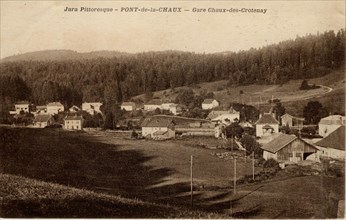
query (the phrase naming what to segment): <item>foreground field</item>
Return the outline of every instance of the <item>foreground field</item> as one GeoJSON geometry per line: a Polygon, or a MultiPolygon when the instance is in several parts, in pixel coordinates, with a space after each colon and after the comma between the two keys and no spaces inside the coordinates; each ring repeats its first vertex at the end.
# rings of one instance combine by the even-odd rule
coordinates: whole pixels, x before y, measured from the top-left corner
{"type": "MultiPolygon", "coordinates": [[[[154,217],[183,217],[187,218],[208,217],[218,218],[226,216],[252,218],[296,218],[300,217],[313,218],[336,217],[336,201],[344,198],[344,178],[309,176],[270,180],[265,183],[239,186],[236,195],[232,194],[233,161],[217,158],[211,154],[222,151],[203,148],[198,146],[199,142],[211,145],[218,144],[213,140],[194,139],[195,145],[190,141],[181,140],[163,142],[128,140],[125,134],[120,135],[113,133],[102,132],[91,134],[50,129],[17,129],[0,127],[1,182],[6,184],[0,184],[0,192],[6,206],[6,217],[154,217]],[[189,213],[190,198],[189,189],[189,155],[195,155],[195,185],[194,208],[197,212],[189,213]],[[158,204],[172,204],[171,212],[166,212],[166,207],[158,204]],[[71,193],[75,190],[86,190],[80,192],[76,198],[71,193]],[[89,209],[96,211],[85,212],[72,211],[80,207],[82,211],[89,209]],[[209,217],[211,212],[223,213],[209,217]],[[128,213],[134,208],[134,215],[128,213]],[[24,210],[34,210],[31,213],[24,210]],[[67,200],[61,200],[62,196],[67,200]]],[[[239,160],[237,177],[251,172],[251,163],[239,160]]],[[[256,168],[257,172],[262,168],[256,168]]]]}

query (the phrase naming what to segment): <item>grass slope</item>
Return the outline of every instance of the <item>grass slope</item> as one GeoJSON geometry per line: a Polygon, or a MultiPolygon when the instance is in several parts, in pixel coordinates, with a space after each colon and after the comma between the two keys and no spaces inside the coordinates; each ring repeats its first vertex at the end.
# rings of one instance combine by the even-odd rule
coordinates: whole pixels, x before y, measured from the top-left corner
{"type": "MultiPolygon", "coordinates": [[[[313,218],[334,217],[337,201],[344,198],[344,179],[313,176],[269,180],[265,183],[238,186],[237,196],[230,195],[233,175],[233,160],[220,159],[210,154],[221,150],[213,150],[195,146],[201,143],[211,145],[216,145],[218,140],[205,138],[157,142],[141,140],[128,140],[111,132],[98,132],[92,135],[80,132],[68,132],[57,129],[37,129],[0,127],[0,194],[5,205],[1,215],[8,217],[153,217],[163,218],[168,217],[177,218],[213,217],[215,218],[229,216],[230,205],[232,200],[232,216],[242,218],[296,218],[300,217],[313,218]],[[196,212],[189,212],[190,195],[189,191],[190,155],[194,155],[195,208],[196,212]],[[168,209],[164,206],[154,204],[169,204],[168,209]],[[210,214],[215,212],[224,214],[210,214]]],[[[251,162],[246,167],[240,158],[237,162],[237,176],[251,173],[251,162]]]]}
{"type": "MultiPolygon", "coordinates": [[[[192,87],[195,93],[199,93],[204,90],[210,92],[214,92],[215,98],[226,104],[226,105],[232,102],[238,102],[253,105],[262,109],[268,111],[270,107],[267,102],[273,97],[275,99],[277,98],[281,100],[289,113],[295,115],[302,115],[303,108],[310,100],[318,100],[332,112],[345,112],[345,74],[344,70],[336,70],[325,76],[307,80],[310,84],[323,85],[331,88],[334,90],[328,93],[328,88],[322,88],[305,91],[299,89],[302,80],[291,80],[282,85],[262,85],[230,86],[227,85],[228,80],[223,80],[214,82],[202,83],[192,87]],[[242,95],[239,94],[243,91],[242,95]]],[[[180,87],[173,90],[170,89],[154,92],[154,96],[164,100],[174,100],[180,91],[189,87],[180,87]]],[[[133,98],[138,98],[144,100],[144,95],[140,95],[133,98]]]]}
{"type": "Polygon", "coordinates": [[[123,198],[119,196],[109,195],[71,187],[36,180],[13,175],[4,174],[0,174],[0,194],[2,198],[2,205],[0,209],[0,216],[7,218],[29,218],[27,217],[64,218],[80,217],[87,218],[103,218],[107,217],[116,218],[177,218],[181,217],[198,218],[215,218],[223,216],[204,212],[187,210],[166,205],[160,205],[144,201],[123,198]]]}

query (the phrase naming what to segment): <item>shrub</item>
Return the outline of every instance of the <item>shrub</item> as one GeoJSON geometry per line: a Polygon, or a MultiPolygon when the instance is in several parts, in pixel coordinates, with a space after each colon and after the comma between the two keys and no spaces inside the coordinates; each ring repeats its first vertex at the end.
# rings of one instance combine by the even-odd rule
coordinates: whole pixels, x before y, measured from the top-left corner
{"type": "Polygon", "coordinates": [[[264,162],[263,167],[266,168],[272,168],[279,169],[280,167],[279,168],[279,163],[274,159],[271,158],[269,159],[268,160],[264,162]]]}

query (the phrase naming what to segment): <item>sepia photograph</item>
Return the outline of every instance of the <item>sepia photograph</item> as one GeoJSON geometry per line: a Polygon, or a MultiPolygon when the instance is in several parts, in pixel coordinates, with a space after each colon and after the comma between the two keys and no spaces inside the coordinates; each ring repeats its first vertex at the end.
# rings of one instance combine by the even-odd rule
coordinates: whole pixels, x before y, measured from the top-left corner
{"type": "Polygon", "coordinates": [[[60,0],[0,0],[0,218],[27,218],[201,219],[345,219],[345,19],[345,0],[264,1],[158,0],[127,1],[109,0],[70,1],[60,0]]]}

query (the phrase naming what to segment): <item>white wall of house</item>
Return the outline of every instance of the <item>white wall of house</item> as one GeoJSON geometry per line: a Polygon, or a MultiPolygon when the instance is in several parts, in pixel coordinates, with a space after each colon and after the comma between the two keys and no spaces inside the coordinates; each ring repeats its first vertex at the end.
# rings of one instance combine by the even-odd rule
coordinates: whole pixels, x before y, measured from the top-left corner
{"type": "Polygon", "coordinates": [[[162,105],[149,104],[145,104],[144,106],[144,110],[148,111],[152,111],[158,108],[161,109],[162,109],[161,106],[162,105]]]}
{"type": "Polygon", "coordinates": [[[135,107],[131,105],[121,105],[121,109],[127,111],[131,111],[135,110],[135,107]]]}
{"type": "Polygon", "coordinates": [[[226,123],[226,121],[224,120],[229,119],[231,123],[234,122],[235,119],[239,119],[237,120],[241,119],[238,117],[240,117],[240,113],[239,112],[237,113],[233,113],[223,114],[219,116],[212,120],[213,121],[221,121],[222,123],[226,123]]]}
{"type": "Polygon", "coordinates": [[[334,131],[340,127],[342,125],[334,124],[327,124],[329,125],[319,123],[319,130],[318,134],[323,137],[326,137],[327,136],[334,131]]]}
{"type": "Polygon", "coordinates": [[[84,102],[86,103],[82,103],[82,110],[87,112],[92,115],[94,115],[96,113],[101,113],[100,107],[102,106],[102,103],[98,102],[91,102],[93,103],[84,102]]]}
{"type": "Polygon", "coordinates": [[[274,153],[276,154],[267,151],[263,151],[263,157],[266,161],[267,160],[271,158],[275,159],[276,161],[277,159],[277,153],[274,153]]]}
{"type": "Polygon", "coordinates": [[[59,112],[63,112],[64,110],[64,106],[47,106],[47,113],[50,114],[58,114],[59,112]]]}
{"type": "Polygon", "coordinates": [[[164,103],[162,104],[161,105],[161,109],[166,110],[170,110],[170,106],[175,103],[164,103]]]}
{"type": "Polygon", "coordinates": [[[145,137],[149,135],[153,136],[153,133],[157,131],[168,131],[168,127],[142,127],[142,136],[145,137]]]}
{"type": "Polygon", "coordinates": [[[202,103],[202,109],[211,109],[215,108],[219,106],[219,102],[217,100],[213,100],[212,103],[207,103],[209,104],[205,103],[202,103]]]}
{"type": "Polygon", "coordinates": [[[329,148],[317,146],[318,150],[319,148],[318,155],[321,156],[328,157],[336,159],[345,159],[345,151],[332,148],[329,148]]]}
{"type": "Polygon", "coordinates": [[[68,130],[82,130],[83,128],[82,121],[80,120],[65,120],[64,123],[64,128],[68,130]]]}
{"type": "Polygon", "coordinates": [[[21,111],[26,112],[30,112],[29,105],[30,104],[15,104],[15,110],[16,114],[19,114],[21,111]]]}
{"type": "MultiPolygon", "coordinates": [[[[256,124],[256,135],[257,137],[261,137],[266,135],[270,135],[271,134],[267,133],[266,132],[263,128],[263,126],[267,125],[265,124],[256,124]]],[[[278,133],[279,131],[279,125],[277,124],[269,124],[273,129],[273,133],[278,133]]]]}

